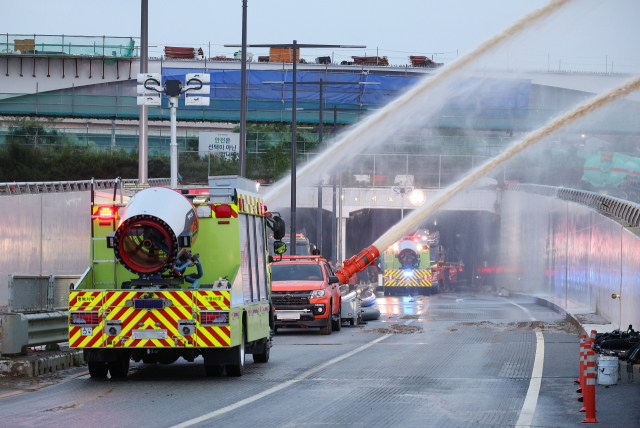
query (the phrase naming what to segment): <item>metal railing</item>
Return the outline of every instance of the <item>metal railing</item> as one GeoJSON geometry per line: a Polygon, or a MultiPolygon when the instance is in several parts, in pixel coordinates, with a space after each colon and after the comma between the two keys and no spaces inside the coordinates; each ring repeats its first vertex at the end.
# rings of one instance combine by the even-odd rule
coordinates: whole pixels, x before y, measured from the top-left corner
{"type": "Polygon", "coordinates": [[[618,198],[609,196],[594,192],[566,188],[528,184],[509,184],[507,190],[520,191],[538,194],[576,203],[586,206],[612,218],[624,224],[628,227],[640,227],[640,204],[635,203],[618,198]]]}
{"type": "MultiPolygon", "coordinates": [[[[16,182],[0,183],[0,196],[22,195],[46,193],[64,193],[90,190],[92,180],[83,180],[81,181],[63,181],[41,182],[16,182]]],[[[103,190],[114,189],[117,182],[114,180],[93,180],[95,188],[95,190],[103,190]]],[[[152,178],[148,180],[150,186],[166,186],[170,185],[170,178],[152,178]]],[[[137,183],[139,179],[122,179],[122,183],[137,183]]]]}

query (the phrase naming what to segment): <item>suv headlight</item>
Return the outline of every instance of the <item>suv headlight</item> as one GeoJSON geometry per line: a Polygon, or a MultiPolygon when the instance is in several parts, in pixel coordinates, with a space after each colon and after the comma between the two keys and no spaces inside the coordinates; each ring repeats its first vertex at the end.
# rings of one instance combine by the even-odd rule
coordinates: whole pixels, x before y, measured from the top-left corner
{"type": "Polygon", "coordinates": [[[313,299],[318,298],[325,297],[326,293],[324,289],[320,289],[318,290],[313,290],[311,294],[311,298],[313,299]]]}

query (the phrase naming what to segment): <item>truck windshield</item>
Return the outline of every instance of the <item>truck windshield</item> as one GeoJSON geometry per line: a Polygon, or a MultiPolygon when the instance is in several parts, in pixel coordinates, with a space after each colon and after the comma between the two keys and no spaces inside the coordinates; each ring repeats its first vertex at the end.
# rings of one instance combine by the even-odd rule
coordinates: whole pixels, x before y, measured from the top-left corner
{"type": "Polygon", "coordinates": [[[276,263],[271,266],[272,281],[293,281],[297,280],[316,281],[323,281],[323,276],[322,271],[320,266],[316,264],[294,264],[287,262],[280,263],[276,263]]]}

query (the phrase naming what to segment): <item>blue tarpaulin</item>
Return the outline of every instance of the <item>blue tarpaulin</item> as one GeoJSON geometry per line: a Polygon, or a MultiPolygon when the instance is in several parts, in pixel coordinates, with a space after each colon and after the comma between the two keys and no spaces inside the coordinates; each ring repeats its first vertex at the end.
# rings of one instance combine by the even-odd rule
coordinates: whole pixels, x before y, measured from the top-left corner
{"type": "MultiPolygon", "coordinates": [[[[503,117],[526,117],[531,84],[529,80],[507,79],[482,79],[468,78],[456,80],[450,87],[452,96],[447,101],[443,110],[457,109],[457,115],[468,116],[503,117]]],[[[324,96],[325,105],[329,106],[334,103],[357,106],[383,106],[425,77],[406,76],[386,76],[366,74],[325,73],[300,71],[296,74],[298,82],[312,82],[322,80],[336,82],[353,82],[353,85],[326,85],[324,96]],[[361,86],[360,82],[378,83],[361,86]]],[[[262,101],[278,101],[290,102],[292,98],[292,72],[288,70],[279,71],[271,70],[249,70],[248,75],[248,86],[247,95],[249,102],[262,101]],[[264,82],[289,82],[289,84],[269,83],[264,82]]],[[[218,100],[240,100],[240,70],[235,70],[209,70],[211,91],[210,98],[218,100]]],[[[297,85],[297,101],[313,103],[319,100],[319,85],[297,85]]],[[[184,81],[186,73],[200,73],[203,69],[163,68],[162,73],[163,80],[172,78],[184,81]]]]}

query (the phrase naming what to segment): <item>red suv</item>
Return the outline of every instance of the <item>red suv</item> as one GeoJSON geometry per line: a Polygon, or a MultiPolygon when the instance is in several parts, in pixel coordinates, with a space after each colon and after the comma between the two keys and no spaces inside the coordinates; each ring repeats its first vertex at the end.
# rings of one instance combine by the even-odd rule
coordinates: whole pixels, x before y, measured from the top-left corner
{"type": "Polygon", "coordinates": [[[321,334],[326,335],[341,329],[341,296],[338,277],[334,276],[332,271],[326,260],[318,256],[283,256],[281,260],[273,262],[271,266],[272,303],[275,310],[275,329],[282,327],[320,327],[321,334]]]}

